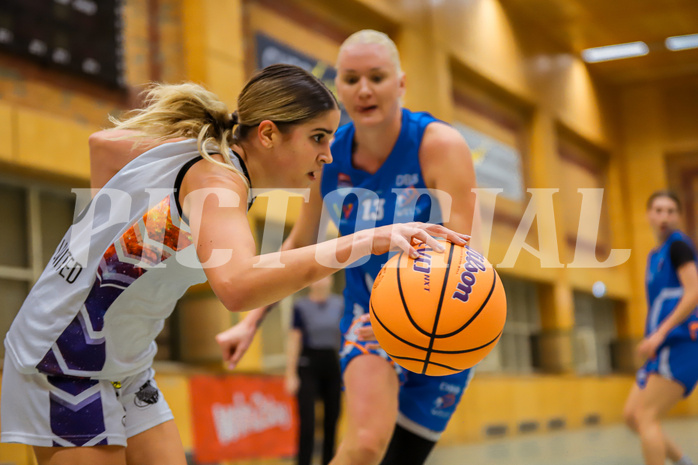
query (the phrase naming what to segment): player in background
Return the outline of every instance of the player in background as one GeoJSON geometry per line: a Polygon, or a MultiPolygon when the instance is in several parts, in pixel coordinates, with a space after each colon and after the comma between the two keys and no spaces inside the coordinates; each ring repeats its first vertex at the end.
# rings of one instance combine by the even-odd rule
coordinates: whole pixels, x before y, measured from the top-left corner
{"type": "Polygon", "coordinates": [[[669,191],[657,191],[651,195],[647,203],[647,217],[658,245],[648,254],[646,274],[646,289],[648,301],[648,312],[644,338],[637,348],[638,355],[646,362],[637,374],[637,382],[631,390],[624,409],[624,415],[627,425],[640,436],[644,458],[647,465],[664,465],[666,457],[679,465],[693,465],[692,461],[684,455],[678,445],[663,433],[660,420],[675,404],[692,392],[698,380],[698,342],[695,337],[698,326],[698,317],[696,313],[698,302],[698,272],[696,266],[696,249],[690,238],[679,230],[681,204],[677,196],[669,191]]]}

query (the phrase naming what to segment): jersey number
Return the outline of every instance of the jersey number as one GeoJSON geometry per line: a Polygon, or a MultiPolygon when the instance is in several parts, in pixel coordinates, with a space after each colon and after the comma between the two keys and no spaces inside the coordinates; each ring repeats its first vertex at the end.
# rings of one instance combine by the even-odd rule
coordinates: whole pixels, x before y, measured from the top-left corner
{"type": "Polygon", "coordinates": [[[376,198],[374,199],[366,199],[362,201],[362,220],[367,221],[371,220],[374,221],[379,221],[383,219],[384,215],[384,207],[385,199],[381,198],[376,198]]]}

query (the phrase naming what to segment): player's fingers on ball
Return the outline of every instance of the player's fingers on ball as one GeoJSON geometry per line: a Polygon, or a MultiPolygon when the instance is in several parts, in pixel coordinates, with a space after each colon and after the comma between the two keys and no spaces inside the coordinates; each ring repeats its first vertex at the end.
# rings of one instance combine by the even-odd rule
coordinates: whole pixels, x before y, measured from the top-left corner
{"type": "Polygon", "coordinates": [[[446,239],[451,242],[455,244],[461,245],[465,245],[469,242],[470,236],[464,235],[451,231],[449,231],[446,235],[446,239]]]}
{"type": "Polygon", "coordinates": [[[408,254],[412,258],[416,258],[419,256],[416,250],[408,241],[405,237],[397,235],[399,236],[394,236],[393,240],[392,240],[394,248],[398,248],[402,250],[408,254]]]}
{"type": "Polygon", "coordinates": [[[445,247],[438,240],[431,236],[427,234],[426,241],[425,239],[426,244],[432,248],[434,250],[440,253],[442,253],[445,251],[445,247]]]}
{"type": "Polygon", "coordinates": [[[417,241],[420,242],[427,242],[428,238],[430,237],[428,233],[423,229],[418,227],[415,227],[411,229],[411,242],[417,241]]]}
{"type": "Polygon", "coordinates": [[[437,235],[444,238],[450,242],[462,245],[466,243],[465,239],[463,239],[462,235],[445,227],[441,225],[431,225],[426,229],[433,235],[437,235]]]}

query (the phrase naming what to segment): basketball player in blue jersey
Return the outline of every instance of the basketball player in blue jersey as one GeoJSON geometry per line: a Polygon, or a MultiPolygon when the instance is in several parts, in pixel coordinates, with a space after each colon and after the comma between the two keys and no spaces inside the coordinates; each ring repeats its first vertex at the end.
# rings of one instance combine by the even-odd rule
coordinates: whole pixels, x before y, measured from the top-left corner
{"type": "Polygon", "coordinates": [[[459,235],[442,227],[417,223],[367,230],[331,243],[281,253],[271,261],[287,265],[283,268],[264,266],[266,256],[257,256],[247,217],[251,188],[308,187],[331,157],[328,144],[339,123],[339,110],[334,96],[319,80],[296,66],[274,64],[254,76],[240,92],[237,111],[231,115],[216,96],[195,84],[155,85],[147,96],[148,107],[117,123],[117,131],[97,133],[91,137],[92,184],[100,190],[71,227],[20,310],[7,335],[0,414],[2,441],[32,445],[39,465],[184,465],[186,460],[171,411],[158,390],[151,365],[156,351],[154,340],[177,301],[190,285],[207,281],[228,310],[241,311],[272,303],[336,271],[326,259],[384,253],[395,245],[415,256],[414,241],[423,241],[442,251],[431,235],[445,235],[456,243],[465,243],[459,235]],[[176,141],[143,151],[155,142],[180,138],[176,141]],[[146,145],[134,145],[134,137],[146,139],[146,145]]]}
{"type": "MultiPolygon", "coordinates": [[[[320,186],[311,186],[310,201],[304,205],[299,217],[282,249],[306,246],[316,242],[323,206],[343,236],[376,225],[398,224],[410,221],[442,222],[440,205],[436,198],[425,195],[426,189],[443,192],[452,200],[445,226],[470,235],[476,198],[470,189],[476,186],[473,164],[467,144],[456,130],[427,113],[416,113],[401,107],[401,99],[405,91],[405,77],[401,70],[397,48],[388,35],[366,29],[350,36],[342,45],[338,56],[336,84],[339,98],[353,122],[338,129],[332,148],[334,162],[324,167],[320,186]]],[[[385,352],[369,340],[372,333],[368,322],[369,300],[373,281],[388,257],[374,257],[346,270],[345,313],[342,322],[343,346],[340,352],[345,386],[348,427],[332,464],[372,464],[415,465],[423,463],[444,430],[472,376],[472,370],[442,377],[433,377],[407,372],[392,362],[385,352]]],[[[261,308],[237,326],[217,336],[225,357],[234,365],[249,344],[249,336],[264,312],[261,308]]]]}
{"type": "Polygon", "coordinates": [[[641,358],[646,361],[637,374],[637,382],[633,387],[626,403],[624,414],[626,422],[640,437],[646,465],[664,465],[666,457],[680,465],[694,464],[661,429],[660,420],[675,404],[692,392],[698,380],[698,314],[698,271],[696,267],[696,249],[690,238],[678,229],[680,218],[681,205],[677,196],[669,191],[657,191],[649,199],[647,205],[647,216],[658,244],[648,255],[646,275],[646,289],[648,301],[648,311],[644,339],[639,345],[637,351],[641,358]]]}

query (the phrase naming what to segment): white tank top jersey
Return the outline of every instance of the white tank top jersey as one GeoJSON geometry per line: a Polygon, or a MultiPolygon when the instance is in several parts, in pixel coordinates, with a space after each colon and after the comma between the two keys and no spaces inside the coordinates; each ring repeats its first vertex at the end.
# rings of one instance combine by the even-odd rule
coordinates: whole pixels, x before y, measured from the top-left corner
{"type": "MultiPolygon", "coordinates": [[[[189,227],[180,217],[175,188],[188,167],[200,159],[195,140],[187,140],[163,145],[145,152],[121,169],[95,196],[80,214],[63,238],[52,258],[22,306],[5,339],[6,352],[20,372],[87,377],[117,381],[143,371],[150,366],[157,350],[154,340],[179,299],[191,285],[207,281],[197,256],[189,227]]],[[[236,155],[230,155],[238,170],[246,174],[245,168],[236,155]]]]}

